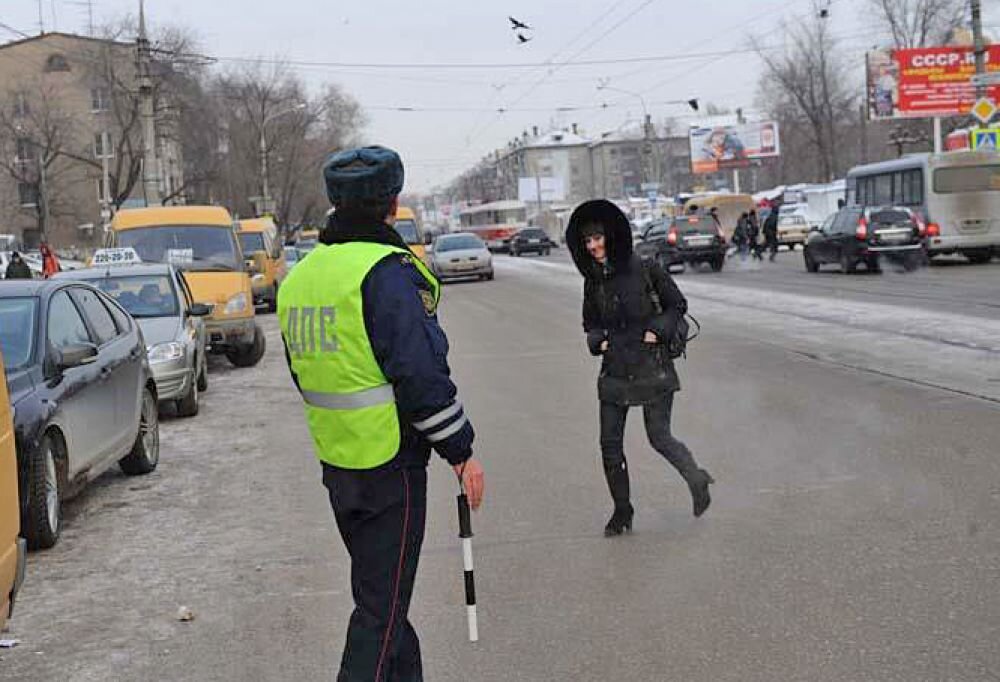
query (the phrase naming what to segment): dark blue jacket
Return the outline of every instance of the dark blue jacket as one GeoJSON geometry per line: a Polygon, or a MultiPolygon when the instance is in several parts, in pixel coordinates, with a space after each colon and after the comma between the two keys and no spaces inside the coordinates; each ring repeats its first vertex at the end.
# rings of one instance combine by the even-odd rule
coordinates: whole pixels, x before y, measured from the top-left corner
{"type": "MultiPolygon", "coordinates": [[[[447,358],[449,347],[446,335],[439,325],[436,312],[427,310],[421,292],[430,292],[430,286],[412,261],[415,256],[392,255],[383,259],[368,273],[361,287],[365,325],[377,361],[383,373],[394,388],[401,425],[401,447],[395,461],[408,466],[427,466],[432,447],[451,464],[460,464],[472,456],[474,430],[457,398],[457,389],[451,379],[447,358]]],[[[406,247],[397,234],[386,226],[339,226],[332,221],[320,239],[327,244],[366,241],[406,247]]]]}

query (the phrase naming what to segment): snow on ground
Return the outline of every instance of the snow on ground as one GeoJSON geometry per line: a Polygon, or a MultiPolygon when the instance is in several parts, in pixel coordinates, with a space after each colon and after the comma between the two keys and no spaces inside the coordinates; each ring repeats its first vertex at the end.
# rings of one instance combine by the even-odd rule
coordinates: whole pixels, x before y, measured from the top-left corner
{"type": "MultiPolygon", "coordinates": [[[[781,347],[793,353],[993,401],[1000,402],[1000,321],[951,313],[939,313],[906,306],[843,300],[832,297],[761,289],[758,295],[748,294],[747,289],[716,282],[707,277],[694,278],[682,275],[674,278],[689,300],[690,312],[703,324],[705,334],[722,332],[753,339],[761,343],[781,347]]],[[[583,293],[579,275],[571,263],[532,259],[496,258],[498,278],[508,275],[543,278],[548,284],[569,287],[583,293]]]]}

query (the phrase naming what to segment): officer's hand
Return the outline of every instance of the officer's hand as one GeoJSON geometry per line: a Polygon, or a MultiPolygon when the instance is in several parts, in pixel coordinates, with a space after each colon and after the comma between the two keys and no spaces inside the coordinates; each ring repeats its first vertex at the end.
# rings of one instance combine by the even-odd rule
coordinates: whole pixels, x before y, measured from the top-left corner
{"type": "Polygon", "coordinates": [[[644,340],[643,338],[644,343],[650,344],[654,344],[658,343],[658,337],[654,332],[650,331],[646,331],[644,335],[644,340]]]}
{"type": "Polygon", "coordinates": [[[470,505],[473,510],[477,510],[481,505],[484,494],[484,472],[482,466],[477,460],[470,458],[466,462],[453,466],[456,474],[462,482],[462,486],[468,497],[470,505]]]}
{"type": "Polygon", "coordinates": [[[602,353],[606,353],[609,347],[609,341],[607,340],[603,340],[600,346],[600,352],[602,353]]]}

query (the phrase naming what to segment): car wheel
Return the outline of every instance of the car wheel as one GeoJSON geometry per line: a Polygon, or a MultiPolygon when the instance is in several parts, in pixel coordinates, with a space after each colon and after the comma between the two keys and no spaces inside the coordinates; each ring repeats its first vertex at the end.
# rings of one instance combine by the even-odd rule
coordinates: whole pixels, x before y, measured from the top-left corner
{"type": "Polygon", "coordinates": [[[131,452],[119,461],[120,468],[127,475],[142,475],[150,473],[156,469],[159,458],[159,428],[157,404],[152,391],[147,387],[143,389],[143,394],[138,433],[131,452]]]}
{"type": "Polygon", "coordinates": [[[970,263],[979,265],[989,263],[992,259],[992,252],[988,249],[980,251],[970,251],[963,254],[970,263]]]}
{"type": "Polygon", "coordinates": [[[486,276],[486,280],[489,281],[493,281],[495,278],[495,273],[492,269],[486,276]]]}
{"type": "Polygon", "coordinates": [[[842,271],[846,274],[851,274],[856,272],[857,262],[852,257],[845,253],[843,253],[840,258],[840,263],[842,271]]]}
{"type": "Polygon", "coordinates": [[[515,248],[511,247],[509,250],[509,255],[512,257],[518,257],[519,253],[518,252],[515,248]]]}
{"type": "Polygon", "coordinates": [[[711,269],[715,272],[719,272],[722,271],[725,263],[725,256],[719,256],[710,262],[711,269]]]}
{"type": "Polygon", "coordinates": [[[53,437],[47,434],[43,438],[38,450],[32,456],[29,463],[29,474],[27,498],[27,512],[24,532],[29,547],[33,549],[45,549],[53,547],[57,542],[61,528],[61,506],[58,468],[55,456],[56,452],[53,437]]]}
{"type": "Polygon", "coordinates": [[[196,381],[192,381],[189,392],[182,398],[176,401],[176,409],[179,417],[195,417],[199,412],[200,407],[199,400],[199,392],[196,381]]]}
{"type": "Polygon", "coordinates": [[[197,387],[199,391],[204,392],[208,390],[209,384],[207,366],[207,360],[203,357],[200,365],[200,369],[197,380],[197,387]]]}
{"type": "Polygon", "coordinates": [[[881,273],[881,268],[878,256],[869,256],[866,260],[866,266],[868,271],[874,273],[881,273]]]}
{"type": "Polygon", "coordinates": [[[819,263],[814,260],[808,249],[804,249],[803,254],[805,266],[806,270],[811,273],[815,273],[819,271],[819,263]]]}
{"type": "Polygon", "coordinates": [[[917,270],[921,266],[922,260],[922,256],[911,254],[906,254],[903,259],[903,267],[905,271],[910,272],[917,270]]]}
{"type": "Polygon", "coordinates": [[[259,326],[255,326],[255,334],[253,343],[248,345],[242,346],[236,349],[227,351],[226,355],[229,360],[234,366],[242,368],[252,367],[259,363],[266,350],[266,341],[262,330],[259,326]]]}

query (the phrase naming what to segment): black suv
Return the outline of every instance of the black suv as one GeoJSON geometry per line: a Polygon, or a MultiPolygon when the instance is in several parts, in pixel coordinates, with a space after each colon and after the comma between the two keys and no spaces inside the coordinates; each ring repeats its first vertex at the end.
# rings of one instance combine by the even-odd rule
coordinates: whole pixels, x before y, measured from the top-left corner
{"type": "Polygon", "coordinates": [[[656,258],[666,267],[686,263],[694,265],[708,262],[714,271],[721,271],[725,265],[726,243],[724,234],[714,220],[709,216],[687,215],[658,221],[651,224],[636,247],[636,252],[643,258],[656,258]]]}
{"type": "Polygon", "coordinates": [[[814,229],[808,236],[803,253],[805,266],[808,271],[816,273],[823,264],[838,263],[844,273],[854,273],[860,263],[864,263],[868,271],[879,271],[881,257],[887,257],[900,263],[908,270],[917,269],[926,259],[924,225],[910,209],[903,207],[869,207],[851,206],[842,209],[828,218],[818,229],[814,229]]]}
{"type": "Polygon", "coordinates": [[[554,244],[545,231],[539,228],[524,228],[511,237],[509,244],[509,251],[510,255],[516,257],[528,253],[535,253],[545,256],[549,255],[554,244]]]}

